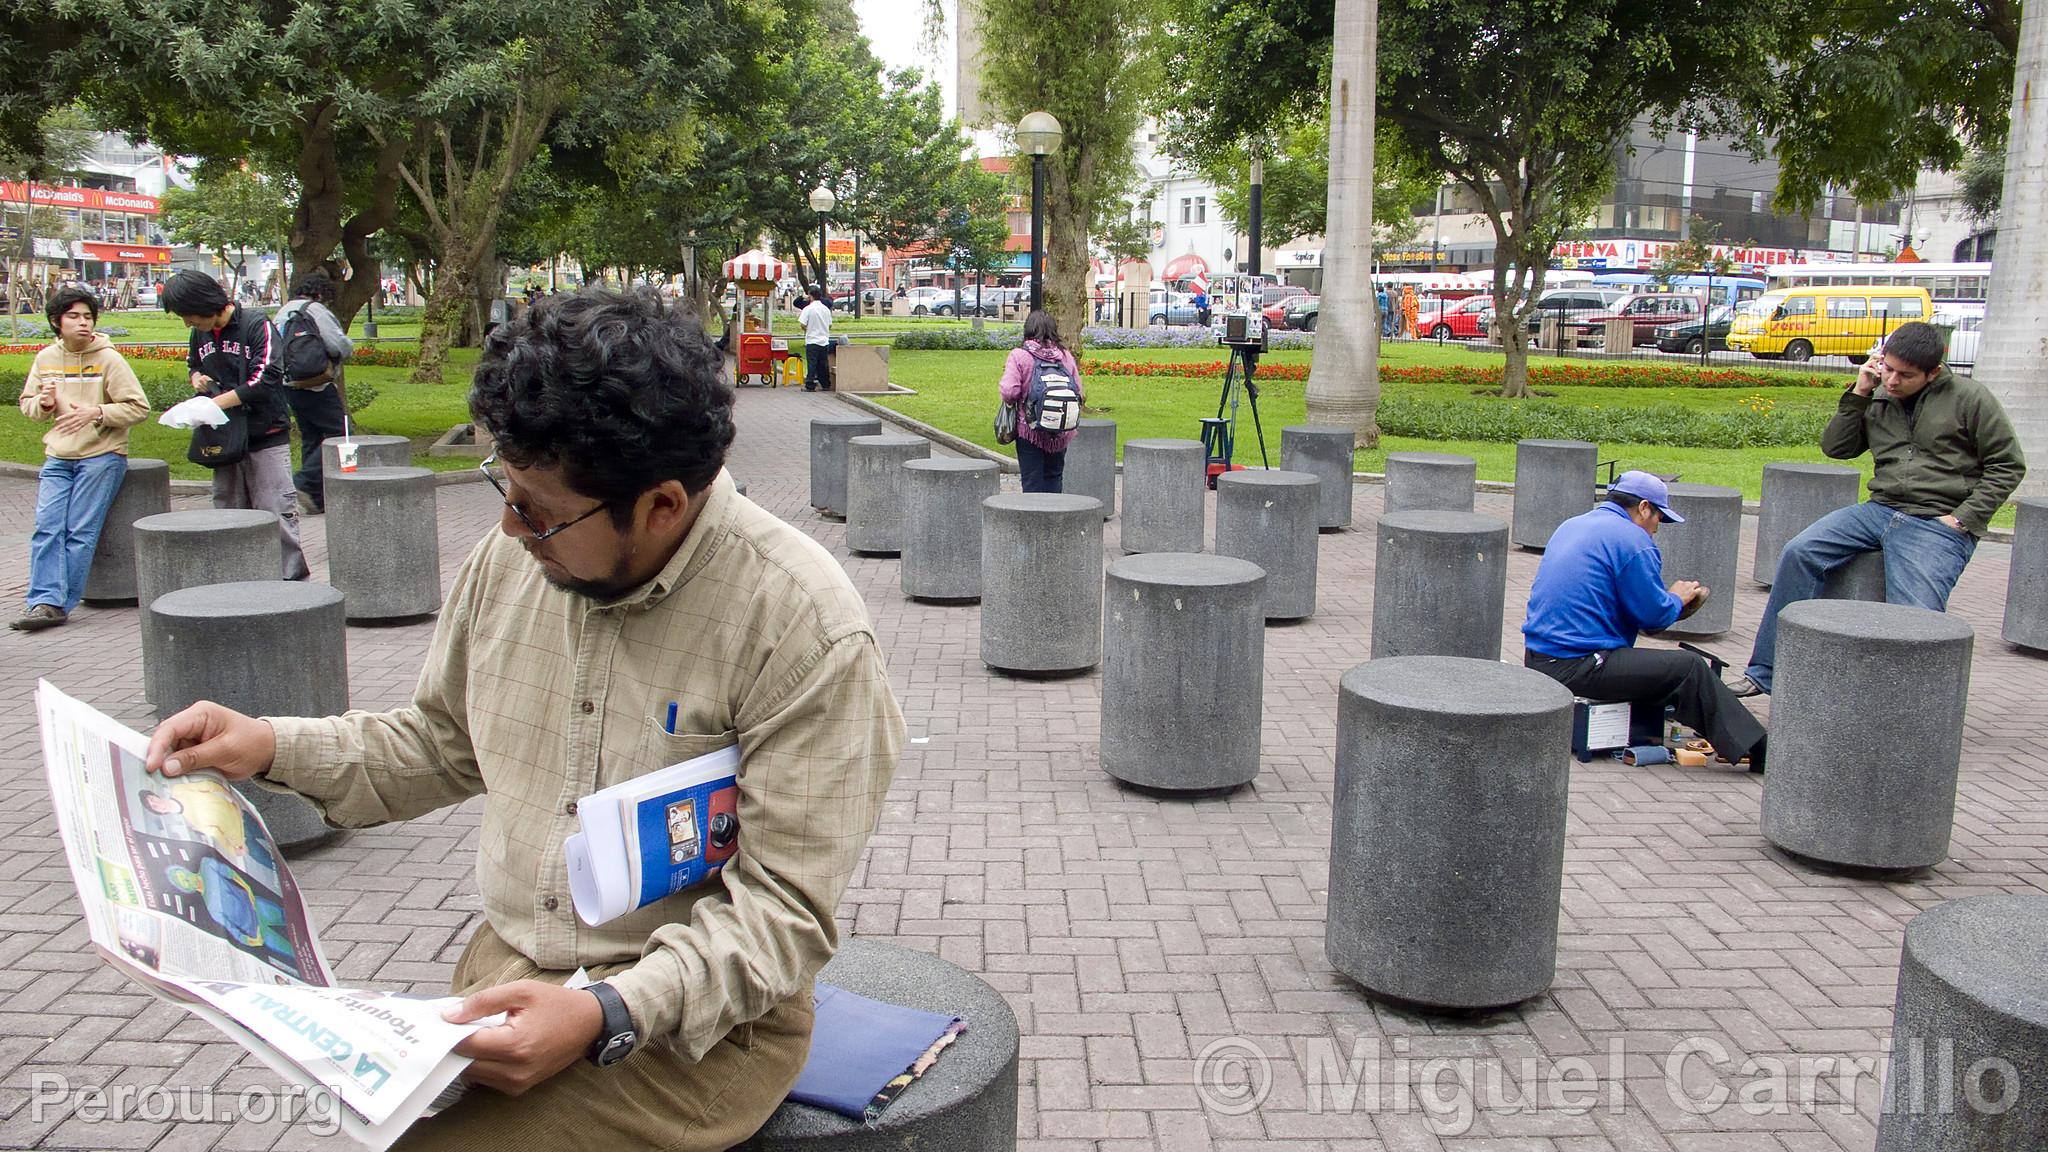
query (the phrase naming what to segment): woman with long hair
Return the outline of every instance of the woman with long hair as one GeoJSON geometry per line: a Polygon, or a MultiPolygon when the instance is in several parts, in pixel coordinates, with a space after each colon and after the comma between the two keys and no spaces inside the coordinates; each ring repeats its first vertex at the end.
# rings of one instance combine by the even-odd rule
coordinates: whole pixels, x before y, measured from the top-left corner
{"type": "Polygon", "coordinates": [[[1024,492],[1063,492],[1064,453],[1077,431],[1046,432],[1032,425],[1025,404],[1035,378],[1041,370],[1064,372],[1077,394],[1081,393],[1081,378],[1075,357],[1063,345],[1055,319],[1043,309],[1033,309],[1024,322],[1022,346],[1009,353],[1000,386],[1001,401],[1020,407],[1016,448],[1024,492]]]}

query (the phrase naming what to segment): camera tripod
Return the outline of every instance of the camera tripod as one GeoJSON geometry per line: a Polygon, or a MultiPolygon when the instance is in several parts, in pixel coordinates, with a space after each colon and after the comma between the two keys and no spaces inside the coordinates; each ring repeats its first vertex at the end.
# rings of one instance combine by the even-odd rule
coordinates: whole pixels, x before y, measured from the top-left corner
{"type": "Polygon", "coordinates": [[[1253,343],[1227,343],[1230,353],[1216,417],[1201,420],[1207,467],[1207,486],[1213,489],[1220,474],[1232,470],[1240,402],[1239,391],[1248,399],[1261,455],[1262,466],[1270,468],[1258,408],[1259,392],[1254,378],[1261,345],[1253,343]],[[1226,407],[1230,413],[1228,418],[1223,417],[1226,407]]]}

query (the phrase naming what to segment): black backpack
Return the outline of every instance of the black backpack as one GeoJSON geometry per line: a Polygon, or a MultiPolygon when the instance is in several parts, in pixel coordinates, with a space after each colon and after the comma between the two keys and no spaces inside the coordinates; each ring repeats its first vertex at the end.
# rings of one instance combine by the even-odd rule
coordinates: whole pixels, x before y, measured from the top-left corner
{"type": "Polygon", "coordinates": [[[1078,385],[1061,362],[1051,362],[1032,357],[1033,374],[1025,400],[1022,423],[1046,433],[1058,433],[1078,428],[1081,419],[1082,397],[1078,385]]]}
{"type": "Polygon", "coordinates": [[[294,388],[317,388],[332,381],[334,364],[315,319],[308,308],[301,308],[291,316],[281,331],[280,365],[286,382],[294,388]]]}

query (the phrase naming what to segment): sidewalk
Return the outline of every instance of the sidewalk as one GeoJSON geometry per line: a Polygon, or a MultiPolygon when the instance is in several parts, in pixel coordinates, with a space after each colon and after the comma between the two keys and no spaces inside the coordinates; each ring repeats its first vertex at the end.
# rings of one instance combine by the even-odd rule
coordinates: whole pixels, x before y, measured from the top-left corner
{"type": "MultiPolygon", "coordinates": [[[[1010,997],[1023,1031],[1021,1147],[1036,1152],[1236,1149],[1503,1152],[1869,1152],[1879,1105],[1877,1072],[1856,1077],[1850,1102],[1818,1059],[1883,1061],[1902,926],[1919,908],[1984,891],[2047,891],[2048,663],[1998,640],[2010,549],[1982,545],[1952,605],[1978,632],[1952,861],[1914,884],[1821,877],[1769,850],[1757,832],[1761,779],[1726,771],[1574,765],[1558,976],[1550,994],[1517,1010],[1461,1022],[1417,1017],[1374,1004],[1321,957],[1338,675],[1367,656],[1378,487],[1358,487],[1354,529],[1321,537],[1321,591],[1314,619],[1267,629],[1262,772],[1254,786],[1221,800],[1165,801],[1122,791],[1095,764],[1099,677],[1030,682],[994,676],[978,663],[978,609],[913,604],[900,595],[896,560],[847,556],[842,528],[808,509],[808,418],[842,408],[832,397],[742,389],[731,469],[755,500],[815,537],[844,561],[874,616],[913,737],[864,863],[838,912],[845,930],[935,952],[983,977],[1010,997]],[[1785,1099],[1749,1108],[1770,1065],[1743,1068],[1749,1058],[1786,1061],[1785,1099]],[[1437,1084],[1423,1100],[1388,1082],[1437,1084]]],[[[88,1123],[55,1107],[32,1119],[30,1077],[55,1072],[97,1085],[211,1087],[216,1098],[277,1080],[207,1028],[139,993],[89,952],[48,810],[31,698],[39,676],[145,730],[135,609],[86,610],[64,628],[37,636],[1,631],[1,782],[16,796],[0,826],[0,1148],[251,1149],[353,1146],[277,1122],[88,1123]]],[[[425,819],[359,833],[294,865],[341,977],[439,994],[480,911],[472,875],[479,800],[425,819]]],[[[407,701],[432,624],[348,630],[354,706],[386,709],[407,701]]],[[[498,520],[500,504],[486,485],[438,490],[444,577],[498,520]]],[[[0,479],[0,588],[13,610],[25,585],[34,482],[0,479]]],[[[1518,623],[1538,556],[1511,554],[1504,655],[1520,655],[1518,623]]],[[[1746,581],[1736,590],[1736,630],[1707,647],[1743,657],[1765,596],[1746,581]]],[[[325,574],[324,524],[311,518],[305,536],[316,576],[325,574]]],[[[1479,510],[1506,517],[1510,499],[1482,493],[1479,510]]],[[[1895,692],[1912,692],[1912,669],[1899,669],[1895,692]]]]}

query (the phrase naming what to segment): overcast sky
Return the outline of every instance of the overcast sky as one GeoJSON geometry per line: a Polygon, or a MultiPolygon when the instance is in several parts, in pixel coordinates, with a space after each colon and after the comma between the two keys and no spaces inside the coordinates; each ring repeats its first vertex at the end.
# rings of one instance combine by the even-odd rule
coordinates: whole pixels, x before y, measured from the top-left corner
{"type": "Polygon", "coordinates": [[[941,43],[932,47],[923,43],[926,0],[853,0],[853,6],[874,53],[890,69],[915,67],[940,84],[950,113],[952,107],[954,0],[945,0],[947,22],[941,43]]]}

